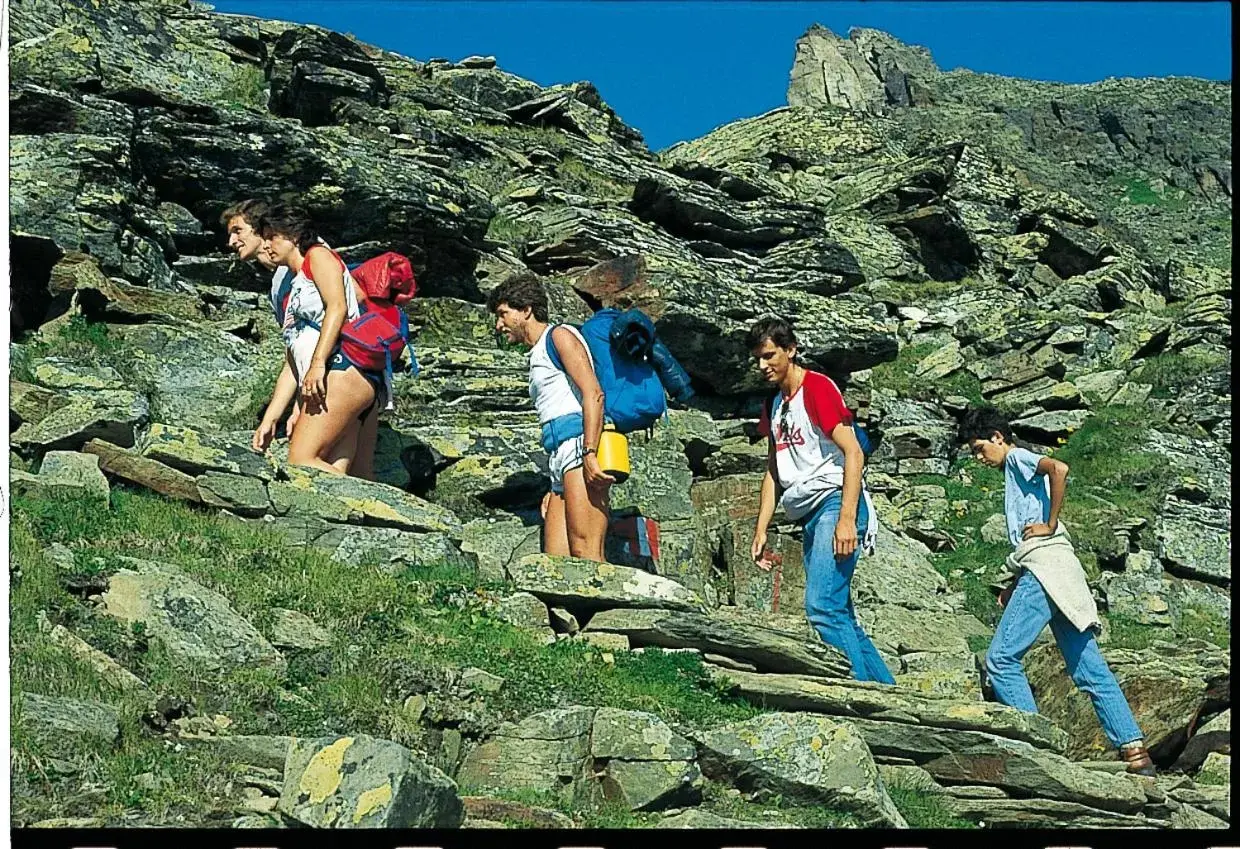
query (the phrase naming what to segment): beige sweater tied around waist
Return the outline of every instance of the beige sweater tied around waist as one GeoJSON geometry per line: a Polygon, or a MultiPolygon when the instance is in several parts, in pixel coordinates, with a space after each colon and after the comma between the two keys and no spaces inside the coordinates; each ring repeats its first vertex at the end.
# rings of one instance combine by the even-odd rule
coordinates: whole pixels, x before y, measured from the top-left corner
{"type": "Polygon", "coordinates": [[[1017,576],[1023,568],[1033,573],[1054,605],[1073,625],[1078,631],[1101,627],[1097,606],[1087,583],[1085,572],[1075,552],[1064,524],[1060,521],[1055,532],[1045,537],[1034,537],[1023,541],[1008,557],[1007,565],[1017,576]]]}

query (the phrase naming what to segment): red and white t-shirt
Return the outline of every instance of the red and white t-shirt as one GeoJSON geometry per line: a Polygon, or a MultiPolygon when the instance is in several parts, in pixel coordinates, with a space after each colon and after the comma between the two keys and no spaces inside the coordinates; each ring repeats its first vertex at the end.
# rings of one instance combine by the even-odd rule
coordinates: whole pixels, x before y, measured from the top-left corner
{"type": "Polygon", "coordinates": [[[808,370],[800,387],[787,399],[780,394],[773,403],[773,416],[769,404],[764,406],[759,428],[760,434],[773,438],[776,451],[777,482],[783,490],[780,502],[789,518],[797,520],[811,513],[831,492],[843,488],[844,452],[829,436],[837,425],[852,423],[852,416],[837,385],[828,376],[808,370]]]}

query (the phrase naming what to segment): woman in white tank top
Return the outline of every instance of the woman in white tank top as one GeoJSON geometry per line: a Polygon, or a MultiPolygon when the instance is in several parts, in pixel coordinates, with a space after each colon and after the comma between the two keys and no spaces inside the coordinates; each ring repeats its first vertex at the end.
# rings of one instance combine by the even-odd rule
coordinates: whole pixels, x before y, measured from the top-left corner
{"type": "Polygon", "coordinates": [[[339,474],[355,473],[367,478],[373,462],[374,435],[377,424],[376,398],[390,396],[381,374],[366,372],[347,360],[339,350],[339,334],[344,323],[360,313],[352,278],[340,257],[320,242],[309,220],[293,208],[277,203],[263,215],[257,227],[268,257],[294,275],[282,325],[287,360],[295,380],[287,384],[280,381],[255,436],[255,447],[265,451],[278,420],[295,394],[299,394],[300,413],[289,443],[289,462],[339,474]]]}

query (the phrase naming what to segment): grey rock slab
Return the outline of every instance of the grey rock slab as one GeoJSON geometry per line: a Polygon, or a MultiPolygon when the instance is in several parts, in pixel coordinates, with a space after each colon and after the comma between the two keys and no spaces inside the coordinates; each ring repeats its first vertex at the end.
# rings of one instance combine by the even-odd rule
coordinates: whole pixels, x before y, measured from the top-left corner
{"type": "Polygon", "coordinates": [[[837,677],[850,677],[849,663],[837,649],[825,645],[812,634],[788,631],[750,619],[717,613],[711,616],[675,611],[611,609],[596,613],[586,625],[585,633],[603,631],[626,635],[633,646],[656,646],[672,649],[690,648],[722,655],[751,664],[763,671],[799,673],[837,677]]]}
{"type": "Polygon", "coordinates": [[[76,493],[85,498],[108,502],[110,491],[107,479],[99,468],[99,459],[96,455],[64,451],[50,451],[45,454],[38,473],[41,487],[47,490],[56,490],[68,493],[76,493]]]}
{"type": "Polygon", "coordinates": [[[854,718],[851,723],[861,732],[875,757],[888,755],[911,759],[941,783],[989,784],[1016,794],[1081,803],[1122,813],[1136,813],[1145,802],[1145,794],[1124,776],[1111,776],[1078,767],[1062,756],[1029,744],[986,733],[854,718]]]}
{"type": "Polygon", "coordinates": [[[293,740],[284,768],[284,783],[278,806],[281,813],[314,828],[456,828],[464,821],[465,812],[454,781],[397,743],[363,735],[293,740]]]}
{"type": "Polygon", "coordinates": [[[727,781],[745,790],[764,789],[792,798],[821,802],[855,813],[869,824],[904,829],[908,825],[890,798],[864,739],[850,723],[810,714],[768,713],[746,721],[726,725],[692,735],[699,748],[699,764],[707,777],[727,781]]]}
{"type": "Polygon", "coordinates": [[[1190,773],[1198,770],[1210,752],[1230,753],[1230,707],[1194,730],[1185,747],[1173,765],[1174,769],[1190,773]]]}
{"type": "Polygon", "coordinates": [[[595,609],[602,607],[656,608],[689,611],[702,609],[702,601],[696,594],[675,581],[634,568],[573,558],[538,554],[526,556],[509,567],[510,577],[519,589],[536,595],[546,603],[575,608],[595,609]]]}
{"type": "Polygon", "coordinates": [[[332,641],[331,634],[308,616],[298,611],[285,608],[273,608],[270,612],[272,617],[267,636],[272,644],[278,648],[289,648],[305,650],[313,650],[330,646],[332,641]]]}
{"type": "Polygon", "coordinates": [[[468,752],[457,774],[457,779],[468,791],[530,789],[544,791],[567,799],[587,786],[587,774],[590,761],[590,735],[595,709],[588,707],[571,707],[544,711],[532,715],[517,723],[503,723],[489,739],[468,752]]]}
{"type": "Polygon", "coordinates": [[[35,735],[53,741],[65,735],[88,738],[107,743],[116,743],[120,737],[119,714],[114,707],[98,702],[27,693],[20,693],[20,721],[35,735]]]}
{"type": "Polygon", "coordinates": [[[1067,801],[1040,799],[991,799],[969,798],[950,795],[944,797],[946,806],[955,816],[982,824],[987,828],[1122,828],[1166,828],[1168,822],[1134,815],[1117,813],[1067,801]]]}
{"type": "Polygon", "coordinates": [[[254,517],[261,516],[271,512],[272,507],[266,484],[261,479],[227,473],[210,471],[199,476],[195,480],[200,501],[207,506],[223,509],[241,516],[254,517]]]}
{"type": "Polygon", "coordinates": [[[864,717],[885,712],[899,712],[918,725],[981,732],[1030,743],[1036,746],[1062,753],[1068,736],[1044,717],[992,702],[965,701],[925,696],[892,686],[868,682],[830,680],[805,676],[749,673],[740,671],[712,672],[712,677],[727,680],[730,691],[759,704],[780,710],[800,710],[842,717],[864,717]]]}
{"type": "Polygon", "coordinates": [[[207,670],[217,671],[232,667],[257,666],[283,673],[286,666],[284,658],[248,621],[237,613],[223,596],[199,584],[171,567],[156,563],[125,558],[134,568],[123,568],[111,576],[108,587],[102,598],[105,612],[127,624],[143,622],[149,635],[162,640],[172,657],[207,670]]]}

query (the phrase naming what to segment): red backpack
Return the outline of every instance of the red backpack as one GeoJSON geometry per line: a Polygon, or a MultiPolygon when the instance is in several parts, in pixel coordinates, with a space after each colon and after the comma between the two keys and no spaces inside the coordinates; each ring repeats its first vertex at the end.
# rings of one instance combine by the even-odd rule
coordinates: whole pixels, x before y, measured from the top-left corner
{"type": "MultiPolygon", "coordinates": [[[[340,347],[345,356],[359,367],[371,371],[390,372],[394,361],[408,348],[410,352],[409,371],[416,375],[418,368],[409,340],[408,320],[400,305],[412,299],[416,293],[416,285],[410,261],[402,255],[392,252],[382,254],[351,269],[333,250],[332,255],[348,270],[363,292],[359,316],[345,322],[340,331],[340,347]]],[[[304,276],[314,282],[308,259],[309,252],[319,246],[315,245],[308,250],[301,270],[304,276]]],[[[278,320],[282,319],[292,289],[282,293],[278,320]]],[[[319,330],[319,325],[312,321],[307,323],[319,330]]]]}

